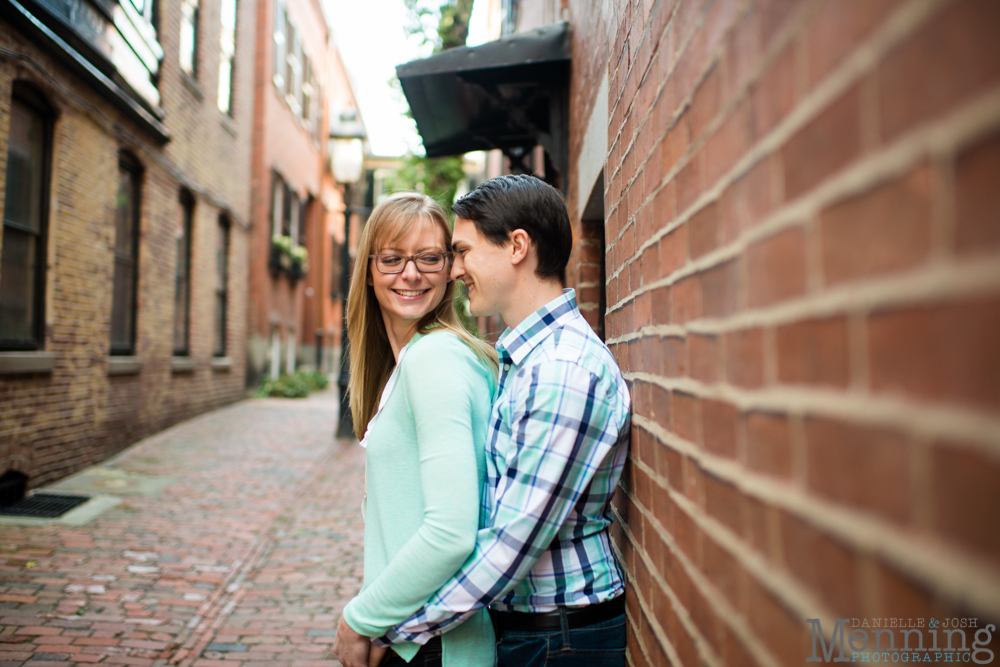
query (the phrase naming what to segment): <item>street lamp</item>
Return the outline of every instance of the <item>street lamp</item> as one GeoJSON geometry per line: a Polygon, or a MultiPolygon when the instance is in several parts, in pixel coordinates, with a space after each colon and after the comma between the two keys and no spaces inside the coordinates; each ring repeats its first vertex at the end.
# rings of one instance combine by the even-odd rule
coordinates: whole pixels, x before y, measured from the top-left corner
{"type": "Polygon", "coordinates": [[[350,376],[349,345],[347,330],[347,302],[350,280],[350,259],[348,245],[351,213],[361,211],[350,206],[352,185],[360,180],[363,174],[365,132],[356,110],[347,110],[340,114],[338,121],[331,124],[328,142],[331,171],[335,180],[344,185],[344,239],[340,252],[341,275],[340,284],[342,303],[341,367],[338,379],[340,402],[340,416],[335,436],[339,438],[351,437],[353,433],[353,421],[351,415],[348,388],[350,376]]]}

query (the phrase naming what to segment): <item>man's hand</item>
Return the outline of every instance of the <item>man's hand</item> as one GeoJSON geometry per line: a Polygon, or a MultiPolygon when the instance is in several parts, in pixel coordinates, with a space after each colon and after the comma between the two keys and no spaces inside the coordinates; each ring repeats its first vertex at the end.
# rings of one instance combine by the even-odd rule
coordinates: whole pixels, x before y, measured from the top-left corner
{"type": "Polygon", "coordinates": [[[354,631],[341,616],[338,626],[333,648],[335,654],[344,667],[369,667],[369,652],[373,648],[369,638],[354,631]]]}
{"type": "Polygon", "coordinates": [[[371,649],[369,655],[368,667],[377,667],[383,663],[386,656],[386,652],[388,651],[388,647],[379,647],[371,644],[371,649]]]}

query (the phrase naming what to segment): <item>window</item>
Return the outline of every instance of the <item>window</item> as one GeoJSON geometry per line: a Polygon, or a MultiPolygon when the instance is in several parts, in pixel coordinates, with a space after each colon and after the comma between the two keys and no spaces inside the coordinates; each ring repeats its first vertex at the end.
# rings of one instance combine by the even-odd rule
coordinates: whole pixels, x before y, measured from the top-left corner
{"type": "Polygon", "coordinates": [[[0,349],[42,349],[44,340],[44,290],[46,255],[46,228],[48,190],[50,117],[43,99],[27,87],[15,81],[11,103],[2,245],[0,257],[0,349]]]}
{"type": "Polygon", "coordinates": [[[308,124],[312,111],[313,87],[312,82],[311,63],[307,55],[303,53],[302,57],[301,114],[302,117],[308,124]]]}
{"type": "Polygon", "coordinates": [[[303,244],[305,230],[304,218],[307,202],[302,200],[277,172],[275,171],[273,185],[272,214],[272,235],[278,234],[289,237],[293,245],[303,244]]]}
{"type": "Polygon", "coordinates": [[[195,201],[192,195],[187,191],[182,191],[180,197],[180,209],[176,234],[175,307],[174,311],[173,352],[174,356],[189,356],[191,251],[192,225],[195,201]]]}
{"type": "Polygon", "coordinates": [[[302,76],[301,63],[301,40],[291,22],[286,20],[286,36],[285,40],[286,48],[285,62],[286,100],[295,115],[301,115],[301,88],[302,76]]]}
{"type": "Polygon", "coordinates": [[[155,0],[131,0],[131,4],[136,10],[154,29],[158,27],[158,18],[157,14],[158,4],[155,0]]]}
{"type": "Polygon", "coordinates": [[[276,0],[275,5],[274,27],[273,38],[274,55],[273,64],[273,81],[280,95],[283,95],[285,90],[285,27],[287,18],[284,3],[280,0],[276,0]]]}
{"type": "Polygon", "coordinates": [[[115,213],[115,234],[111,329],[111,353],[129,355],[135,352],[136,296],[137,292],[141,178],[141,168],[136,160],[128,154],[122,153],[119,158],[119,177],[115,213]]]}
{"type": "Polygon", "coordinates": [[[274,172],[273,179],[272,216],[272,236],[280,234],[288,234],[283,225],[285,206],[285,193],[286,187],[283,180],[280,175],[274,172]]]}
{"type": "Polygon", "coordinates": [[[237,0],[222,0],[221,7],[220,60],[218,102],[218,107],[221,112],[232,115],[232,88],[234,80],[235,45],[235,35],[237,16],[237,0]]]}
{"type": "Polygon", "coordinates": [[[199,0],[181,0],[180,52],[179,57],[182,70],[191,76],[196,78],[198,74],[197,67],[198,32],[199,8],[199,0]]]}
{"type": "Polygon", "coordinates": [[[219,216],[217,231],[216,259],[215,309],[214,328],[214,355],[220,357],[225,356],[227,349],[226,343],[227,331],[228,264],[230,224],[228,218],[224,215],[219,216]]]}

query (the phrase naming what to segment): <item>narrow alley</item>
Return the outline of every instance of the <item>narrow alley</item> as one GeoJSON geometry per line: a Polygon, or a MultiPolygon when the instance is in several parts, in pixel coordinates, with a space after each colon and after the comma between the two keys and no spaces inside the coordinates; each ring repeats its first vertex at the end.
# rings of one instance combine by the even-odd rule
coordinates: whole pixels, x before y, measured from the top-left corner
{"type": "Polygon", "coordinates": [[[189,420],[145,440],[100,465],[85,470],[46,489],[91,495],[92,501],[54,521],[2,518],[0,529],[0,667],[85,664],[172,665],[203,667],[255,665],[318,667],[340,665],[328,655],[340,609],[360,589],[363,523],[359,511],[364,482],[364,455],[358,444],[332,438],[336,415],[335,391],[327,391],[303,400],[260,399],[245,401],[189,420]]]}

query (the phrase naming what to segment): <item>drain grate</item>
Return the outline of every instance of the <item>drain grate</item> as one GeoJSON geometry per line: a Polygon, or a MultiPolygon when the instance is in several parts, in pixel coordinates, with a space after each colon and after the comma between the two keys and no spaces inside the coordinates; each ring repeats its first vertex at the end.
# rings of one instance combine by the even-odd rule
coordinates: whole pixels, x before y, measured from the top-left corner
{"type": "Polygon", "coordinates": [[[90,499],[88,496],[47,494],[38,493],[7,506],[0,508],[0,515],[39,518],[56,518],[90,499]]]}

